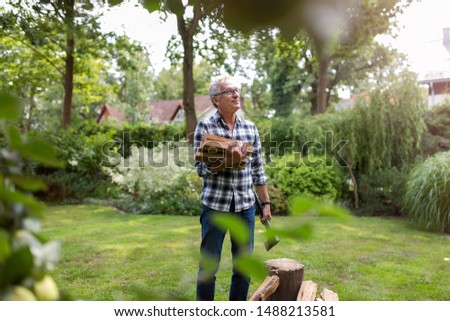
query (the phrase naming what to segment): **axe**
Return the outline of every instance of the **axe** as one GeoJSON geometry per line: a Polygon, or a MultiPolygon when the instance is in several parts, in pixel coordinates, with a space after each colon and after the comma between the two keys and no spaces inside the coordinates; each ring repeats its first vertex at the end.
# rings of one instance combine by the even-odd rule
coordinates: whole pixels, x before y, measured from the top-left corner
{"type": "MultiPolygon", "coordinates": [[[[272,228],[269,220],[267,220],[262,224],[265,226],[267,233],[267,239],[265,243],[266,252],[267,251],[268,251],[272,248],[279,243],[279,239],[278,235],[274,232],[272,228]]],[[[255,199],[256,210],[261,218],[263,215],[263,207],[255,191],[253,190],[255,198],[255,199]]]]}

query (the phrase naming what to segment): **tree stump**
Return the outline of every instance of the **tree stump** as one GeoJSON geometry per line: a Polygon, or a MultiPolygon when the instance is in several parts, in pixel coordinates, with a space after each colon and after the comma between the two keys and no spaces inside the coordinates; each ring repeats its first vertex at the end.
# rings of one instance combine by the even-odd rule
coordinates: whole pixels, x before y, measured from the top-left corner
{"type": "Polygon", "coordinates": [[[269,269],[269,275],[277,275],[279,278],[279,285],[275,292],[266,300],[271,301],[295,301],[299,292],[301,284],[303,280],[304,270],[304,266],[297,261],[291,259],[284,258],[280,259],[276,259],[265,261],[266,265],[269,269]]]}

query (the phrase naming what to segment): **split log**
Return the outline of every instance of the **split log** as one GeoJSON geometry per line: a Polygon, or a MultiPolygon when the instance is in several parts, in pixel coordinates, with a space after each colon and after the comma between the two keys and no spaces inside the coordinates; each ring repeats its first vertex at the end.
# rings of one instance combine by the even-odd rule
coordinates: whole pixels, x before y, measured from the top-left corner
{"type": "Polygon", "coordinates": [[[232,165],[229,167],[237,169],[245,169],[248,161],[253,150],[253,146],[245,142],[234,140],[211,134],[203,136],[200,146],[195,155],[195,160],[200,162],[213,163],[219,160],[223,160],[226,153],[228,158],[231,158],[232,165]]]}
{"type": "Polygon", "coordinates": [[[325,287],[320,296],[323,300],[324,301],[339,301],[338,294],[326,288],[325,287]]]}
{"type": "MultiPolygon", "coordinates": [[[[236,144],[238,141],[211,134],[208,134],[203,137],[201,142],[200,149],[204,151],[210,152],[214,152],[215,153],[227,150],[228,146],[231,144],[236,144]]],[[[247,154],[249,154],[253,152],[253,147],[252,145],[247,143],[247,154]]]]}
{"type": "Polygon", "coordinates": [[[273,276],[267,276],[263,283],[260,286],[252,296],[251,295],[250,301],[265,301],[275,292],[279,285],[279,277],[275,275],[271,275],[273,276]]]}
{"type": "Polygon", "coordinates": [[[301,284],[303,280],[304,270],[304,266],[297,261],[291,259],[283,258],[281,259],[275,259],[266,261],[266,264],[269,269],[271,275],[277,275],[279,278],[279,285],[275,292],[267,300],[274,301],[295,301],[299,292],[301,284]]]}
{"type": "Polygon", "coordinates": [[[314,282],[309,280],[307,281],[303,281],[300,288],[299,293],[298,291],[297,301],[314,301],[316,298],[318,285],[314,282]]]}

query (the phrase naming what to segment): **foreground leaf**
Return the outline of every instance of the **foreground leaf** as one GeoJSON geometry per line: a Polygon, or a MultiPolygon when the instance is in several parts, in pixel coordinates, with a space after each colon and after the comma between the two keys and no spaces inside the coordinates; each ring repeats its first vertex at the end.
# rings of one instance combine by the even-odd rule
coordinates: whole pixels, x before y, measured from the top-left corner
{"type": "Polygon", "coordinates": [[[0,120],[16,120],[21,116],[22,112],[22,108],[19,100],[13,96],[9,94],[1,92],[0,93],[0,120]]]}
{"type": "Polygon", "coordinates": [[[234,265],[239,272],[245,275],[251,276],[258,281],[264,280],[267,275],[267,268],[264,263],[250,256],[241,256],[234,260],[234,265]]]}
{"type": "Polygon", "coordinates": [[[225,231],[229,229],[231,236],[240,244],[245,244],[249,242],[250,238],[249,231],[247,226],[243,220],[235,215],[222,213],[217,211],[212,218],[212,223],[216,225],[219,228],[225,231]]]}

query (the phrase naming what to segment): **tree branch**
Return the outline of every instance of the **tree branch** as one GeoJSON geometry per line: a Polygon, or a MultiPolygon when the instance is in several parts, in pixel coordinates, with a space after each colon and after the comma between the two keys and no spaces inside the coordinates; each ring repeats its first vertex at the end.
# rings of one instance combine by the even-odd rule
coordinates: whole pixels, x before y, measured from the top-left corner
{"type": "Polygon", "coordinates": [[[46,61],[53,67],[54,67],[56,71],[60,73],[63,77],[65,76],[64,72],[59,68],[58,69],[57,65],[41,52],[35,48],[31,45],[21,39],[11,35],[8,35],[6,36],[21,43],[30,49],[41,57],[46,61]]]}
{"type": "Polygon", "coordinates": [[[193,10],[194,15],[188,30],[190,37],[192,37],[195,35],[199,22],[203,17],[204,15],[201,6],[200,2],[197,2],[194,6],[193,10]]]}

